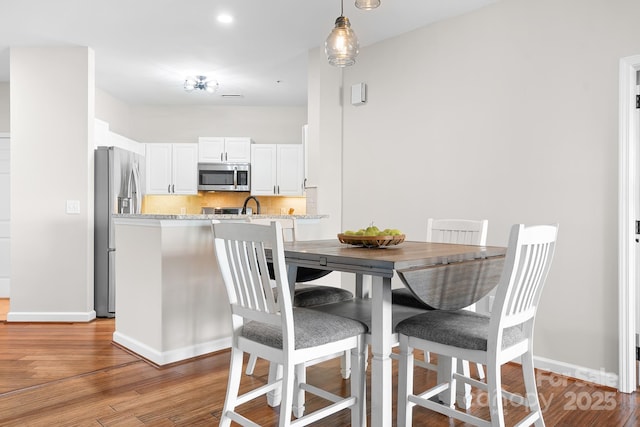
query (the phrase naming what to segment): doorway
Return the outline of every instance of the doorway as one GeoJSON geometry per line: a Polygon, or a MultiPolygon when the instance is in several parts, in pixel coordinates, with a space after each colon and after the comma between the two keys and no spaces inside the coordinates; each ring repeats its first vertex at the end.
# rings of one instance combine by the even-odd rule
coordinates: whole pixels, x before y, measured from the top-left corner
{"type": "Polygon", "coordinates": [[[618,389],[622,392],[630,393],[635,391],[638,385],[636,362],[637,299],[639,295],[637,281],[640,277],[639,246],[640,234],[636,234],[636,220],[640,219],[640,137],[638,111],[636,104],[638,79],[640,68],[640,55],[622,58],[620,62],[619,89],[619,240],[619,366],[618,389]]]}
{"type": "MultiPolygon", "coordinates": [[[[0,304],[8,302],[9,295],[10,275],[10,143],[9,134],[0,132],[0,300],[0,304]]],[[[0,312],[0,320],[2,320],[2,315],[0,312]]]]}

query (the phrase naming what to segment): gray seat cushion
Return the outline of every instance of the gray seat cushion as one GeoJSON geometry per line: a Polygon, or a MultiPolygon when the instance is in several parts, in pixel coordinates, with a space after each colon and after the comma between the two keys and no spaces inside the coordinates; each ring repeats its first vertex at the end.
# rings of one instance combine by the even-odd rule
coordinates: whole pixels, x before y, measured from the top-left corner
{"type": "MultiPolygon", "coordinates": [[[[490,320],[489,316],[465,310],[450,311],[440,310],[435,310],[414,316],[399,323],[396,328],[396,332],[409,336],[466,349],[486,351],[490,320]]],[[[503,348],[507,348],[525,339],[523,332],[519,327],[513,327],[505,330],[503,336],[503,348]]]]}
{"type": "Polygon", "coordinates": [[[412,291],[407,288],[401,288],[397,289],[392,289],[392,303],[395,304],[417,308],[433,309],[432,307],[424,303],[414,295],[412,291]]]}
{"type": "Polygon", "coordinates": [[[344,301],[353,299],[353,295],[350,291],[340,288],[330,286],[318,285],[302,285],[296,284],[294,292],[293,305],[295,307],[308,307],[344,301]]]}
{"type": "MultiPolygon", "coordinates": [[[[299,349],[312,347],[325,344],[365,333],[367,329],[363,324],[357,321],[325,313],[303,308],[294,308],[295,348],[299,349]]],[[[242,335],[246,338],[268,346],[281,349],[283,345],[282,336],[282,331],[280,327],[253,321],[249,321],[243,326],[242,335]]]]}

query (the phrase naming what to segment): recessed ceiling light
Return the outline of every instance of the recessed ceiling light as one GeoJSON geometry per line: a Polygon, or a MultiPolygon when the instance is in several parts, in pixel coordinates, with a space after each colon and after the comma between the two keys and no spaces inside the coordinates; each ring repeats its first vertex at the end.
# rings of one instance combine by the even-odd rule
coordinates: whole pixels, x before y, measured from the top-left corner
{"type": "Polygon", "coordinates": [[[223,13],[217,16],[217,21],[221,23],[228,24],[232,22],[233,22],[233,17],[229,14],[223,13]]]}

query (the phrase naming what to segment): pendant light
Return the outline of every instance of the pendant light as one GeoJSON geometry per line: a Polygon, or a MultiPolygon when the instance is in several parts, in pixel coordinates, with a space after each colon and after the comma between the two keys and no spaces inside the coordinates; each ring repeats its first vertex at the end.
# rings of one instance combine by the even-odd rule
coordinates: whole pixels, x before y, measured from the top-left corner
{"type": "Polygon", "coordinates": [[[325,51],[329,63],[334,66],[341,67],[350,66],[355,63],[355,58],[359,52],[359,43],[357,37],[351,28],[350,22],[347,17],[343,16],[343,0],[341,0],[341,15],[335,20],[335,27],[328,36],[325,42],[325,51]]]}
{"type": "Polygon", "coordinates": [[[356,0],[355,2],[355,6],[360,9],[369,10],[374,9],[380,6],[381,1],[379,0],[356,0]]]}

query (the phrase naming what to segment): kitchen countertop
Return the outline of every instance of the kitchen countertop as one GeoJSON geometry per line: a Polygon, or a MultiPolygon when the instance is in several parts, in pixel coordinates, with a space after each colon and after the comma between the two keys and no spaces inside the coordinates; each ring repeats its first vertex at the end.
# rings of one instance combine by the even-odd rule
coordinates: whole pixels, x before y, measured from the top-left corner
{"type": "Polygon", "coordinates": [[[113,214],[114,218],[162,220],[211,220],[215,219],[222,220],[233,220],[244,219],[248,217],[259,218],[271,218],[275,219],[284,218],[294,218],[298,220],[310,220],[328,218],[330,215],[322,215],[318,214],[314,215],[287,215],[265,214],[242,215],[238,214],[113,214]]]}

